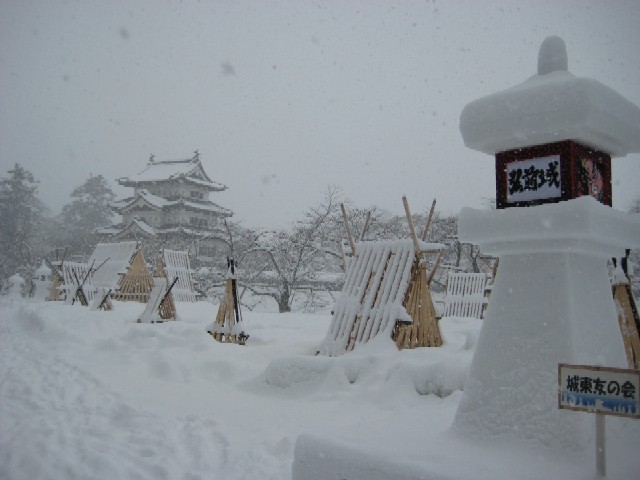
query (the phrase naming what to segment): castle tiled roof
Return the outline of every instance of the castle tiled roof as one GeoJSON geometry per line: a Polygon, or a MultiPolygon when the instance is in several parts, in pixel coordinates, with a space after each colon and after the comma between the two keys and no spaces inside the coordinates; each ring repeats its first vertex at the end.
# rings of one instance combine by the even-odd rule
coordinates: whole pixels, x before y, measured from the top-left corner
{"type": "Polygon", "coordinates": [[[171,181],[179,179],[205,187],[213,191],[222,191],[227,189],[227,186],[217,182],[212,181],[204,171],[197,154],[192,159],[180,160],[154,161],[152,157],[147,164],[146,168],[137,174],[132,176],[118,178],[117,182],[123,186],[134,187],[143,185],[146,183],[153,183],[171,181]]]}
{"type": "Polygon", "coordinates": [[[129,232],[136,230],[145,236],[153,237],[160,236],[178,234],[186,234],[184,235],[199,237],[203,239],[220,236],[221,232],[220,228],[212,231],[205,231],[198,229],[193,229],[186,226],[177,226],[166,228],[159,228],[153,227],[138,217],[133,217],[129,223],[106,228],[96,230],[100,234],[111,236],[113,237],[124,236],[129,232]]]}
{"type": "Polygon", "coordinates": [[[141,189],[136,196],[130,197],[110,203],[112,209],[119,213],[123,212],[126,208],[132,205],[140,198],[149,205],[159,210],[177,208],[183,207],[188,209],[212,212],[224,216],[233,216],[231,211],[212,202],[201,202],[193,201],[182,198],[174,200],[168,200],[156,195],[152,194],[145,189],[141,189]]]}

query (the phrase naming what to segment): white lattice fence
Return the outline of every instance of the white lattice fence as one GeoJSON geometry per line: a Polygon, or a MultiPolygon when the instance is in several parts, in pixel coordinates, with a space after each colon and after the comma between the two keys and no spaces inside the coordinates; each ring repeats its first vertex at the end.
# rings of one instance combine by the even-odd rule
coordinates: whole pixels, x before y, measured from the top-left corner
{"type": "Polygon", "coordinates": [[[485,296],[485,292],[487,284],[487,275],[483,273],[461,273],[449,272],[447,283],[447,290],[445,301],[443,316],[453,316],[477,318],[482,318],[488,300],[485,296]]]}
{"type": "Polygon", "coordinates": [[[163,252],[163,260],[165,273],[170,283],[177,277],[177,281],[172,290],[172,293],[175,301],[192,302],[196,301],[195,283],[193,275],[193,271],[190,266],[188,252],[184,251],[177,251],[165,249],[163,252]]]}
{"type": "Polygon", "coordinates": [[[63,285],[60,286],[60,290],[66,294],[66,300],[68,304],[74,301],[77,289],[81,287],[88,301],[92,301],[93,297],[94,289],[92,285],[92,280],[89,271],[89,264],[77,262],[64,262],[62,265],[62,273],[64,281],[63,285]]]}

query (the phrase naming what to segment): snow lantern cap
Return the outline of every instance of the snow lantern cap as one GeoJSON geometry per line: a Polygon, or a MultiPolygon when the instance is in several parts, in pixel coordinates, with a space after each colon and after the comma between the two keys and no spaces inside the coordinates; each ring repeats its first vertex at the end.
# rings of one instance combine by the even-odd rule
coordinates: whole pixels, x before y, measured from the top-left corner
{"type": "Polygon", "coordinates": [[[565,44],[561,37],[555,36],[550,36],[543,41],[540,47],[538,57],[538,75],[544,75],[556,71],[568,71],[568,58],[565,44]]]}
{"type": "Polygon", "coordinates": [[[46,264],[44,260],[43,260],[40,266],[34,273],[35,276],[50,275],[52,274],[51,270],[46,264]]]}
{"type": "Polygon", "coordinates": [[[640,152],[640,108],[610,88],[595,80],[576,77],[568,71],[568,58],[564,41],[560,37],[550,36],[543,41],[539,49],[537,74],[515,87],[472,101],[463,109],[460,120],[460,129],[465,145],[470,148],[488,154],[567,140],[572,140],[617,157],[640,152]]]}

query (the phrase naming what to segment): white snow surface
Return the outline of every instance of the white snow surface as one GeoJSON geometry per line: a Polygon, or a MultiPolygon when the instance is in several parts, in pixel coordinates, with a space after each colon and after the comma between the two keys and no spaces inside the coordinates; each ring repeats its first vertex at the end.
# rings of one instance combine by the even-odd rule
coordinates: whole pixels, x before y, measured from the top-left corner
{"type": "Polygon", "coordinates": [[[610,88],[595,80],[576,77],[566,70],[566,58],[562,59],[556,43],[548,42],[542,45],[539,58],[539,72],[522,83],[506,90],[492,94],[469,103],[462,111],[460,119],[460,130],[467,147],[489,154],[525,147],[551,143],[566,140],[573,140],[608,153],[614,157],[640,152],[640,108],[610,88]],[[545,53],[543,46],[554,46],[545,53]]]}
{"type": "MultiPolygon", "coordinates": [[[[594,476],[594,459],[592,449],[565,452],[537,445],[511,442],[478,444],[458,437],[449,430],[460,399],[482,320],[445,317],[441,322],[445,346],[398,352],[391,342],[373,341],[353,352],[334,358],[312,355],[330,324],[331,314],[283,314],[243,311],[245,326],[251,336],[246,346],[216,343],[206,332],[219,307],[203,302],[177,304],[180,321],[155,324],[135,324],[144,304],[115,302],[113,312],[102,312],[60,303],[1,297],[0,308],[0,478],[9,480],[66,479],[288,479],[294,470],[300,478],[490,478],[494,480],[546,478],[586,479],[594,476]],[[294,465],[294,449],[318,460],[314,464],[294,465]],[[345,477],[329,477],[327,457],[334,467],[342,464],[345,477]]],[[[608,479],[629,479],[640,470],[640,458],[636,453],[640,438],[638,421],[607,417],[608,479]]],[[[571,411],[576,418],[590,415],[571,411]]]]}
{"type": "Polygon", "coordinates": [[[625,213],[604,205],[589,196],[583,196],[572,200],[526,208],[511,208],[493,211],[485,210],[477,210],[466,207],[461,210],[459,218],[459,236],[462,241],[478,245],[483,253],[488,255],[507,254],[563,252],[583,253],[600,256],[605,259],[615,256],[622,257],[626,248],[640,248],[640,219],[638,215],[625,213]]]}

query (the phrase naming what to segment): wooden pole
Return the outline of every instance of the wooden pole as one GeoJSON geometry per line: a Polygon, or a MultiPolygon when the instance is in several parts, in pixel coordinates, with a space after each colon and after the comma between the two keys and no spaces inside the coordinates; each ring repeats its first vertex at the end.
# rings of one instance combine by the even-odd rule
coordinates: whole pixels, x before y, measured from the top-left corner
{"type": "Polygon", "coordinates": [[[346,271],[347,266],[347,262],[345,253],[342,241],[340,241],[340,252],[342,260],[342,267],[343,271],[346,271]]]}
{"type": "Polygon", "coordinates": [[[596,412],[595,417],[596,439],[596,468],[598,477],[603,479],[606,475],[606,461],[605,438],[605,415],[596,412]]]}
{"type": "Polygon", "coordinates": [[[406,196],[402,196],[405,212],[408,222],[411,234],[413,241],[416,254],[418,257],[421,255],[419,243],[417,235],[415,230],[415,226],[413,221],[406,196]]]}
{"type": "Polygon", "coordinates": [[[371,216],[371,211],[367,211],[367,213],[364,225],[361,233],[360,240],[360,241],[364,241],[365,236],[368,229],[369,224],[371,216]]]}
{"type": "Polygon", "coordinates": [[[436,203],[436,199],[434,198],[429,214],[427,222],[423,231],[421,239],[424,241],[426,240],[429,228],[432,221],[432,219],[434,212],[436,203]]]}
{"type": "Polygon", "coordinates": [[[432,271],[431,272],[428,278],[427,284],[428,286],[430,285],[439,266],[439,264],[444,253],[444,249],[441,249],[438,255],[432,271]]]}
{"type": "Polygon", "coordinates": [[[352,255],[356,256],[355,255],[356,248],[348,218],[346,207],[345,208],[344,204],[341,204],[341,210],[342,210],[345,227],[350,245],[352,250],[352,255]]]}
{"type": "Polygon", "coordinates": [[[176,276],[163,296],[159,304],[160,305],[162,305],[167,299],[171,292],[171,291],[178,280],[178,277],[176,276]]]}

